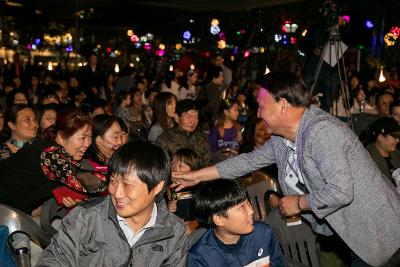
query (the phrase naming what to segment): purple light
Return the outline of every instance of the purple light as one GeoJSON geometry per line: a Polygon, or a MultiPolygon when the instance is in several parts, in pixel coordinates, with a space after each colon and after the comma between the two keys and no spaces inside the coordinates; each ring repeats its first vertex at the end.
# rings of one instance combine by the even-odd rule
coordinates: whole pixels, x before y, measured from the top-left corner
{"type": "Polygon", "coordinates": [[[156,50],[156,55],[161,57],[165,55],[165,50],[156,50]]]}
{"type": "Polygon", "coordinates": [[[192,35],[191,36],[191,32],[189,31],[185,31],[183,34],[183,39],[188,40],[190,40],[192,35]]]}
{"type": "Polygon", "coordinates": [[[69,45],[65,48],[66,52],[72,52],[73,50],[73,46],[71,45],[69,45]]]}
{"type": "Polygon", "coordinates": [[[220,32],[219,35],[220,40],[221,39],[225,39],[225,37],[224,32],[220,32]]]}
{"type": "Polygon", "coordinates": [[[374,24],[369,20],[367,20],[365,26],[366,24],[367,29],[368,27],[369,29],[374,27],[374,24]]]}
{"type": "Polygon", "coordinates": [[[31,44],[27,44],[26,47],[27,50],[31,50],[32,48],[31,44]]]}
{"type": "Polygon", "coordinates": [[[238,53],[238,47],[237,46],[233,48],[233,53],[236,54],[238,53]]]}
{"type": "Polygon", "coordinates": [[[349,23],[350,21],[350,16],[349,15],[345,15],[341,17],[343,18],[343,20],[347,22],[345,23],[349,23]]]}
{"type": "Polygon", "coordinates": [[[150,43],[145,43],[144,45],[144,49],[148,51],[149,51],[153,48],[152,47],[150,43]]]}
{"type": "Polygon", "coordinates": [[[35,38],[34,41],[35,44],[38,45],[42,42],[41,41],[39,38],[35,38]]]}

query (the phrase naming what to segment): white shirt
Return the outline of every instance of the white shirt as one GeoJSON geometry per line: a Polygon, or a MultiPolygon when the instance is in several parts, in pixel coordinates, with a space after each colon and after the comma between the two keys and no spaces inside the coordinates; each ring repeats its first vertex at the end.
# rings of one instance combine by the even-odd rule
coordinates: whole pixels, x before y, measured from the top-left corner
{"type": "Polygon", "coordinates": [[[118,222],[126,237],[130,246],[133,247],[133,246],[140,238],[144,233],[147,230],[151,228],[155,225],[157,214],[157,207],[155,203],[154,202],[152,213],[149,221],[136,233],[134,231],[128,224],[125,220],[125,219],[121,217],[117,214],[117,216],[118,222]]]}
{"type": "Polygon", "coordinates": [[[289,152],[288,159],[285,171],[285,177],[284,179],[287,185],[289,186],[295,191],[299,194],[303,194],[305,193],[302,189],[302,184],[304,187],[304,181],[300,170],[298,164],[296,149],[295,143],[285,139],[284,144],[289,148],[289,152]],[[300,187],[299,185],[300,182],[300,187]]]}

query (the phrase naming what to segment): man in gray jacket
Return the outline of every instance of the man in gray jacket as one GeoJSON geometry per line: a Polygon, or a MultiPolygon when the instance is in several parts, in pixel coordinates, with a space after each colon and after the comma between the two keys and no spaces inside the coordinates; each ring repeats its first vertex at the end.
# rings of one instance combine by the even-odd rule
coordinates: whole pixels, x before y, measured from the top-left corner
{"type": "MultiPolygon", "coordinates": [[[[172,173],[179,189],[199,182],[221,177],[232,178],[244,175],[273,163],[277,163],[280,186],[285,196],[281,199],[280,206],[281,213],[287,216],[309,213],[326,222],[331,227],[324,227],[308,216],[315,231],[325,234],[331,233],[331,229],[339,235],[359,258],[355,257],[351,266],[379,266],[386,263],[392,257],[391,261],[395,261],[400,254],[400,196],[390,182],[380,171],[352,130],[330,114],[310,105],[310,98],[304,84],[295,78],[293,74],[284,72],[272,72],[260,79],[259,115],[269,126],[273,134],[272,138],[261,147],[249,153],[240,155],[210,167],[189,173],[172,173]]],[[[391,266],[399,266],[397,261],[391,266]]]]}
{"type": "Polygon", "coordinates": [[[188,240],[185,232],[186,228],[177,217],[158,204],[154,201],[162,197],[170,175],[170,161],[168,156],[162,149],[157,146],[138,141],[128,143],[118,149],[112,157],[109,168],[110,180],[109,189],[110,195],[105,198],[87,202],[78,206],[63,220],[61,229],[56,235],[41,256],[38,266],[136,266],[186,266],[186,259],[188,248],[188,240]]]}

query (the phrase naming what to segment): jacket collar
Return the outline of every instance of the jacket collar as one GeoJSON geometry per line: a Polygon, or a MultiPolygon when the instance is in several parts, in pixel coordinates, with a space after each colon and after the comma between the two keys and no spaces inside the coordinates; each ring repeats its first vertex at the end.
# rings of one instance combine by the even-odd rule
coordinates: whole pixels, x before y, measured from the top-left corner
{"type": "MultiPolygon", "coordinates": [[[[172,237],[174,235],[173,230],[173,223],[170,217],[171,215],[163,207],[156,203],[157,207],[157,215],[155,223],[153,227],[147,230],[134,246],[135,247],[148,243],[172,237]]],[[[115,225],[117,227],[118,233],[126,238],[118,222],[117,215],[115,208],[113,204],[110,196],[107,196],[108,200],[108,214],[107,218],[111,220],[115,225]]]]}

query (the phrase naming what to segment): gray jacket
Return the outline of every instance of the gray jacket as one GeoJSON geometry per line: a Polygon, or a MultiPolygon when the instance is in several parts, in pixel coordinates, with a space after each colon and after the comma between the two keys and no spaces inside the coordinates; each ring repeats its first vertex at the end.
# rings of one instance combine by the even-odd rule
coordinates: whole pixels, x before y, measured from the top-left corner
{"type": "Polygon", "coordinates": [[[186,258],[188,250],[188,239],[185,231],[185,227],[176,216],[159,206],[154,227],[145,231],[143,235],[132,248],[130,246],[117,220],[116,212],[109,196],[103,199],[92,201],[78,206],[63,220],[61,229],[52,240],[50,244],[42,254],[37,266],[78,266],[91,267],[110,266],[114,267],[121,266],[135,266],[139,267],[150,266],[186,266],[186,258]]]}
{"type": "MultiPolygon", "coordinates": [[[[324,218],[335,231],[361,259],[371,265],[377,266],[387,261],[400,247],[400,196],[390,182],[379,170],[377,166],[351,129],[334,117],[312,105],[304,113],[297,132],[296,145],[299,166],[309,193],[307,197],[308,203],[313,213],[319,218],[324,218]]],[[[281,187],[285,195],[289,194],[290,190],[284,181],[285,171],[288,155],[288,150],[281,137],[274,136],[259,149],[247,154],[242,154],[236,157],[217,164],[217,170],[221,177],[233,178],[241,176],[276,162],[278,167],[278,176],[281,187]]]]}

